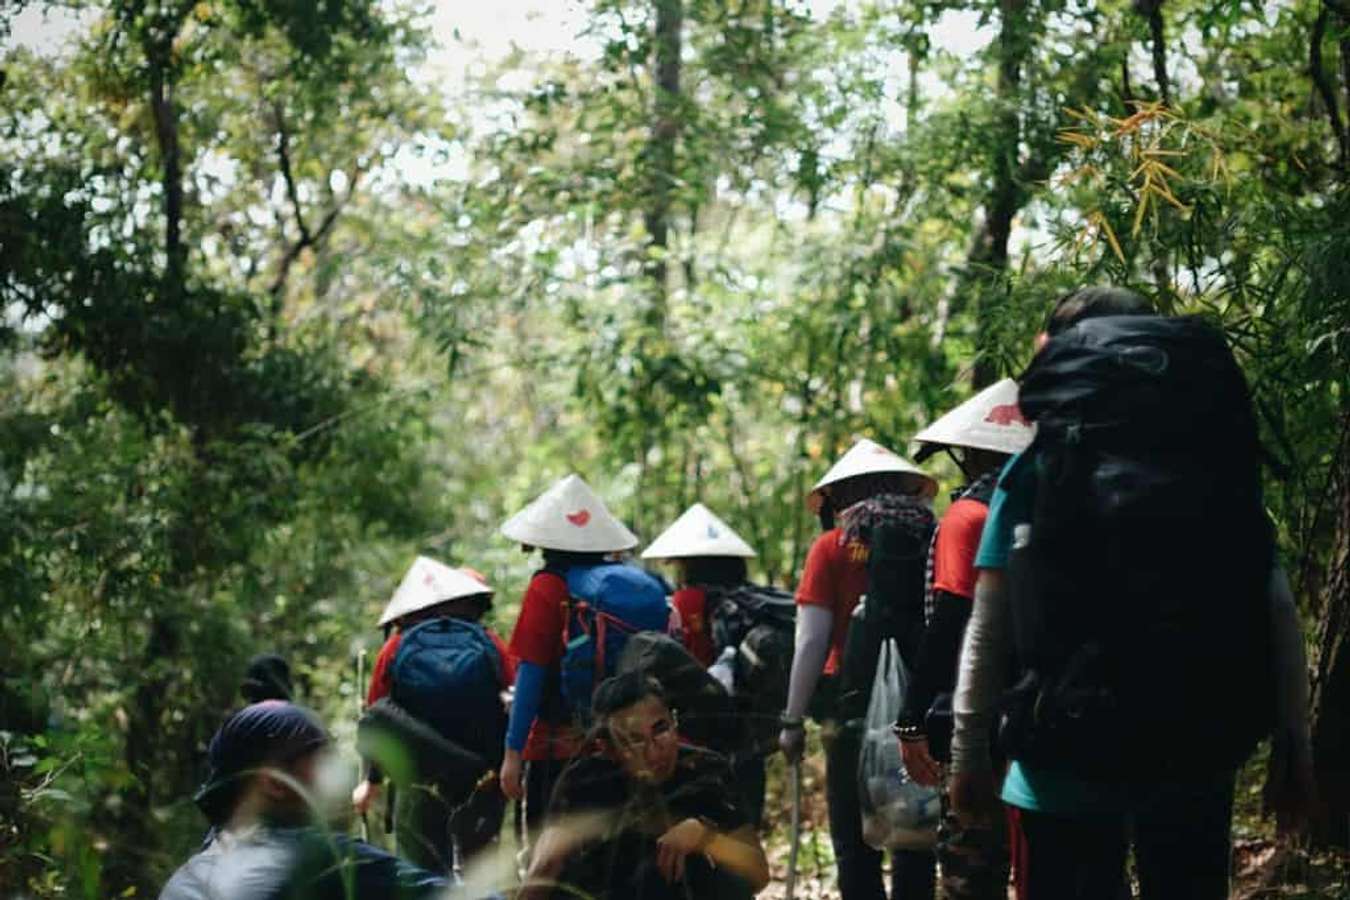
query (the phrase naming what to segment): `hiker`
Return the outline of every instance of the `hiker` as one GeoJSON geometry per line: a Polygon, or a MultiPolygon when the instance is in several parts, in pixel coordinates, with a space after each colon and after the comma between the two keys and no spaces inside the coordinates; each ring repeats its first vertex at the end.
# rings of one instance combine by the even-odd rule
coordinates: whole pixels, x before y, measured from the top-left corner
{"type": "Polygon", "coordinates": [[[395,775],[394,831],[399,851],[422,867],[447,873],[496,839],[506,806],[499,793],[478,784],[484,775],[494,773],[500,762],[506,715],[501,693],[514,681],[514,667],[502,639],[479,622],[490,608],[493,593],[480,574],[419,555],[408,570],[377,623],[391,630],[377,657],[368,689],[366,717],[387,725],[396,748],[369,741],[375,757],[393,753],[396,761],[391,768],[372,761],[368,775],[353,790],[352,805],[363,816],[377,797],[385,775],[395,775]],[[424,742],[402,730],[401,711],[432,731],[424,742]],[[445,765],[451,757],[436,744],[437,736],[459,748],[462,765],[445,765]]]}
{"type": "Polygon", "coordinates": [[[251,658],[246,668],[245,675],[240,688],[240,693],[248,703],[255,703],[270,699],[293,700],[293,689],[289,665],[283,657],[274,653],[262,653],[251,658]]]}
{"type": "Polygon", "coordinates": [[[755,556],[754,550],[724,522],[699,502],[690,507],[642,553],[642,558],[673,562],[679,587],[670,600],[680,617],[684,646],[706,667],[717,665],[715,672],[736,699],[737,710],[747,726],[744,744],[734,754],[733,771],[751,822],[758,826],[762,820],[766,784],[765,759],[776,748],[777,712],[784,706],[792,649],[795,606],[792,595],[748,582],[747,560],[755,556]]]}
{"type": "MultiPolygon", "coordinates": [[[[940,810],[936,851],[944,897],[950,900],[1005,900],[1010,866],[1010,822],[1001,818],[964,827],[951,812],[943,766],[947,765],[951,702],[962,636],[970,614],[976,576],[974,560],[999,471],[1012,455],[1022,450],[1031,441],[1032,429],[1017,410],[1017,382],[1005,378],[953,409],[919,433],[914,439],[921,447],[914,457],[916,463],[939,451],[948,451],[966,479],[940,520],[930,553],[925,600],[925,627],[913,662],[909,685],[895,729],[906,770],[918,785],[939,786],[940,810]],[[932,746],[929,740],[930,719],[935,731],[932,746]]],[[[995,760],[995,779],[1001,778],[1001,760],[995,760]]]]}
{"type": "Polygon", "coordinates": [[[1265,798],[1284,826],[1306,811],[1312,793],[1303,642],[1287,581],[1276,565],[1271,530],[1262,508],[1257,429],[1245,382],[1220,332],[1196,318],[1161,318],[1133,291],[1101,287],[1079,290],[1056,303],[1031,365],[1020,380],[1019,409],[1038,429],[1033,443],[1006,466],[995,491],[975,563],[979,573],[954,696],[951,802],[962,822],[977,822],[997,808],[987,743],[996,700],[1002,692],[1000,741],[1012,760],[1001,787],[1002,800],[1019,808],[1028,854],[1027,890],[1031,900],[1116,896],[1131,844],[1143,898],[1227,898],[1234,775],[1263,735],[1273,736],[1265,798]]]}
{"type": "Polygon", "coordinates": [[[748,898],[767,886],[769,866],[753,825],[744,814],[732,785],[732,775],[722,756],[679,744],[676,722],[659,683],[638,673],[628,673],[605,680],[593,695],[594,749],[569,765],[560,778],[551,804],[548,823],[540,839],[521,898],[586,896],[606,900],[657,900],[692,897],[748,898]]]}
{"type": "Polygon", "coordinates": [[[332,755],[328,734],[312,713],[288,702],[274,699],[250,705],[229,716],[208,745],[209,776],[194,799],[213,827],[210,842],[174,873],[159,894],[160,900],[261,900],[281,896],[305,900],[342,900],[347,897],[405,899],[445,896],[449,881],[325,827],[321,800],[316,799],[321,771],[332,755]]]}
{"type": "MultiPolygon", "coordinates": [[[[871,621],[884,624],[887,635],[900,638],[904,654],[916,625],[921,628],[924,559],[935,523],[930,506],[937,482],[901,456],[865,438],[839,460],[813,488],[807,501],[819,516],[823,531],[809,549],[797,593],[798,612],[796,642],[787,702],[779,742],[788,761],[800,760],[805,744],[804,720],[809,708],[824,727],[830,831],[837,863],[839,888],[844,900],[874,900],[885,897],[881,852],[865,844],[861,824],[858,769],[864,719],[881,640],[880,633],[871,637],[863,654],[844,666],[845,643],[860,596],[868,592],[871,621]],[[889,543],[885,556],[872,560],[875,540],[884,535],[889,543]],[[818,692],[822,702],[811,704],[818,692]]],[[[898,900],[932,897],[935,877],[932,851],[906,849],[892,852],[892,898],[898,900]]]]}
{"type": "Polygon", "coordinates": [[[499,779],[502,791],[513,800],[523,799],[527,835],[538,834],[554,784],[566,763],[579,751],[594,686],[616,666],[628,635],[640,631],[666,631],[670,618],[662,583],[637,567],[612,561],[609,556],[636,546],[637,538],[613,516],[586,482],[574,474],[567,476],[502,525],[501,532],[528,550],[541,549],[544,564],[529,581],[509,646],[518,661],[517,678],[499,779]]]}

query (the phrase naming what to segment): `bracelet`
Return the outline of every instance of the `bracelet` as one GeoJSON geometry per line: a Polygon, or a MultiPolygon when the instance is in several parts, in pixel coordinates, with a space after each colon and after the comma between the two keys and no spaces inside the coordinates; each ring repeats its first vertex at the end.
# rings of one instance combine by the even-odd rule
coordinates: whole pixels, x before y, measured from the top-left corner
{"type": "Polygon", "coordinates": [[[908,742],[924,740],[928,737],[924,726],[919,724],[903,724],[896,723],[892,728],[892,732],[899,740],[908,742]]]}
{"type": "Polygon", "coordinates": [[[783,730],[805,730],[804,719],[800,717],[790,717],[784,714],[780,719],[780,725],[783,730]]]}

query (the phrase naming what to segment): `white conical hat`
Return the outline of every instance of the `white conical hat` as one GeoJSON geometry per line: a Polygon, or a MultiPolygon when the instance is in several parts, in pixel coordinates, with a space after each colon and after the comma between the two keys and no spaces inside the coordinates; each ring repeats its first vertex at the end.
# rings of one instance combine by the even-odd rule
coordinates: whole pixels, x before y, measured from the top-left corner
{"type": "Polygon", "coordinates": [[[452,568],[431,558],[418,556],[406,574],[381,615],[378,625],[382,627],[409,614],[449,600],[484,594],[493,594],[493,589],[480,578],[464,570],[452,568]]]}
{"type": "Polygon", "coordinates": [[[695,503],[658,537],[652,543],[641,555],[643,559],[670,559],[688,557],[737,557],[750,558],[756,555],[753,549],[725,523],[701,503],[695,503]]]}
{"type": "Polygon", "coordinates": [[[899,473],[913,476],[921,480],[924,495],[931,498],[937,492],[937,481],[913,463],[874,441],[865,438],[860,440],[842,457],[828,471],[814,486],[808,496],[808,504],[814,508],[819,506],[822,488],[858,475],[881,473],[899,473]]]}
{"type": "Polygon", "coordinates": [[[615,552],[637,546],[638,538],[612,515],[594,491],[577,474],[569,474],[501,526],[501,534],[523,544],[544,549],[578,552],[615,552]]]}
{"type": "Polygon", "coordinates": [[[1030,443],[1035,430],[1018,408],[1018,383],[1009,377],[986,388],[970,399],[948,412],[919,433],[913,440],[925,444],[915,457],[921,459],[935,451],[940,446],[955,446],[987,450],[1009,454],[1019,453],[1030,443]]]}

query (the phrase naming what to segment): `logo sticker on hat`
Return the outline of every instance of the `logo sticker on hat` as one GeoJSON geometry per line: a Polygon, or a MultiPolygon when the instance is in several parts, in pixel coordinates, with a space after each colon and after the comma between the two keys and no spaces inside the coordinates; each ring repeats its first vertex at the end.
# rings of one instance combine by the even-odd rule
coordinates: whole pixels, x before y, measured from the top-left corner
{"type": "Polygon", "coordinates": [[[709,524],[706,530],[707,536],[711,539],[716,539],[720,537],[720,533],[716,527],[710,524],[709,524]]]}
{"type": "Polygon", "coordinates": [[[591,518],[589,510],[583,508],[577,512],[565,514],[565,518],[573,525],[579,527],[583,527],[587,525],[591,518]]]}
{"type": "Polygon", "coordinates": [[[1003,404],[992,407],[983,421],[1002,426],[1009,426],[1016,424],[1023,426],[1030,426],[1017,404],[1003,404]]]}

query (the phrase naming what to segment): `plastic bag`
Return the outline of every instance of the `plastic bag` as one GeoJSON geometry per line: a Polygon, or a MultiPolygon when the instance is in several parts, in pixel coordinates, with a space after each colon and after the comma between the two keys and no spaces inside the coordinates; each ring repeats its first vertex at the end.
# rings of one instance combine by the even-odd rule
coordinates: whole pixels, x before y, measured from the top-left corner
{"type": "Polygon", "coordinates": [[[881,645],[865,720],[858,769],[858,783],[863,836],[868,844],[877,849],[921,849],[934,846],[939,815],[939,803],[937,790],[915,784],[904,770],[897,739],[891,729],[899,713],[908,680],[895,641],[887,638],[881,645]]]}

